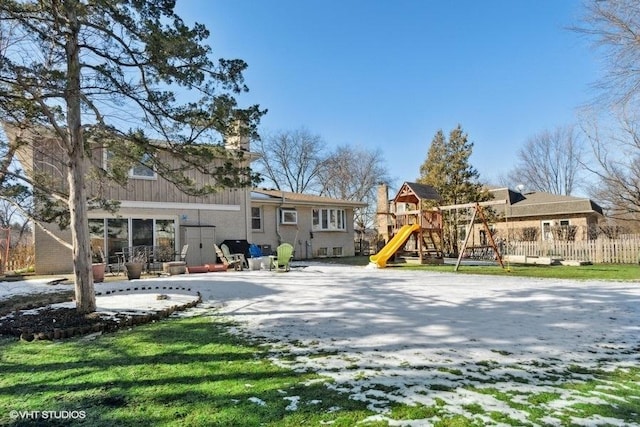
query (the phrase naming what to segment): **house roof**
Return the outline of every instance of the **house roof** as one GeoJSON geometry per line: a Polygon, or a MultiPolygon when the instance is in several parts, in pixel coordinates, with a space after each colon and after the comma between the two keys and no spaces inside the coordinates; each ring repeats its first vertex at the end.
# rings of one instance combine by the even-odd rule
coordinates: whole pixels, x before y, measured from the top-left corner
{"type": "Polygon", "coordinates": [[[441,198],[438,192],[432,187],[428,185],[412,182],[404,182],[394,199],[395,202],[416,202],[416,198],[419,200],[434,200],[439,201],[441,198]]]}
{"type": "Polygon", "coordinates": [[[506,188],[496,188],[488,190],[494,195],[495,200],[507,200],[510,210],[509,217],[514,218],[520,217],[562,215],[591,214],[603,214],[602,208],[595,202],[587,198],[553,194],[544,192],[534,192],[522,193],[506,188]]]}
{"type": "Polygon", "coordinates": [[[251,202],[257,202],[270,203],[286,205],[299,205],[316,206],[320,205],[327,206],[327,205],[357,208],[367,206],[367,204],[362,202],[349,200],[331,198],[322,196],[300,193],[269,189],[251,189],[251,202]]]}

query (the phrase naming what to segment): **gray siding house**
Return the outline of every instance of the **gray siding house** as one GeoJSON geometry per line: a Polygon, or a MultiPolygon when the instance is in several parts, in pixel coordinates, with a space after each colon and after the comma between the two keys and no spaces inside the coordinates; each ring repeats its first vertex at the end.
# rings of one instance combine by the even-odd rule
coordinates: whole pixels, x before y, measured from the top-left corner
{"type": "MultiPolygon", "coordinates": [[[[183,245],[189,244],[186,260],[187,265],[194,266],[217,262],[214,244],[220,245],[224,240],[240,240],[276,248],[282,241],[294,245],[296,258],[323,256],[353,255],[353,209],[364,204],[306,195],[239,188],[230,188],[205,196],[191,196],[180,191],[170,182],[147,167],[134,167],[129,172],[129,180],[126,186],[102,183],[98,180],[87,179],[88,193],[121,202],[116,214],[95,208],[88,213],[92,249],[96,252],[102,251],[110,265],[117,264],[124,248],[139,246],[159,247],[164,254],[179,253],[183,245]]],[[[71,252],[62,242],[71,242],[71,230],[62,230],[55,224],[40,224],[34,228],[35,256],[35,271],[39,274],[59,274],[71,272],[73,268],[71,252]]],[[[54,142],[44,140],[34,148],[30,146],[17,154],[26,174],[40,173],[56,181],[56,185],[65,186],[64,162],[54,142]]],[[[231,141],[227,146],[227,150],[242,150],[246,154],[243,161],[250,162],[257,157],[250,152],[248,142],[231,141]]],[[[210,177],[193,170],[189,176],[199,184],[209,183],[210,177]]],[[[92,162],[106,162],[109,154],[100,149],[93,152],[92,162]]],[[[175,159],[160,153],[163,162],[176,163],[175,159]]]]}

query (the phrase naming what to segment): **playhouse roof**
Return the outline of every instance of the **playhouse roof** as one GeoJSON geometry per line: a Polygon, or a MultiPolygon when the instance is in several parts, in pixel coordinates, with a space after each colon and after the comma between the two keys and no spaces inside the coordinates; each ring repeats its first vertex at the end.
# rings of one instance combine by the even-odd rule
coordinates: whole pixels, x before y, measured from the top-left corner
{"type": "Polygon", "coordinates": [[[394,199],[394,202],[407,203],[414,203],[425,200],[432,200],[439,201],[441,198],[438,192],[432,187],[428,185],[412,182],[404,182],[394,199]]]}

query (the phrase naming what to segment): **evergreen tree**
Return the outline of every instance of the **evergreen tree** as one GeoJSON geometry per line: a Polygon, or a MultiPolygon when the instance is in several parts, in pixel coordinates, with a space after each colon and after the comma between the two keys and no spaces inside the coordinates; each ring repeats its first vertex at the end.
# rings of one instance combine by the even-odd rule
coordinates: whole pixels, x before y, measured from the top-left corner
{"type": "MultiPolygon", "coordinates": [[[[459,125],[450,132],[448,140],[440,129],[434,137],[428,152],[427,158],[420,168],[420,174],[419,183],[430,185],[436,189],[441,197],[441,205],[447,205],[467,203],[488,200],[490,196],[483,188],[479,180],[479,174],[469,161],[473,148],[473,143],[469,142],[467,134],[463,132],[463,128],[459,125]]],[[[449,212],[443,212],[444,218],[444,237],[445,251],[454,254],[458,254],[458,229],[463,217],[457,209],[449,212]]]]}
{"type": "MultiPolygon", "coordinates": [[[[87,214],[90,196],[85,188],[89,176],[123,184],[133,165],[151,168],[182,191],[195,195],[210,193],[222,188],[252,185],[256,178],[241,155],[230,154],[219,142],[225,135],[254,134],[262,111],[256,106],[240,109],[233,96],[247,90],[242,76],[247,64],[241,60],[211,59],[211,48],[205,43],[210,33],[202,24],[188,25],[174,13],[175,0],[0,0],[0,116],[10,137],[0,139],[0,197],[16,200],[10,196],[18,190],[31,192],[46,209],[40,211],[41,219],[52,220],[70,228],[77,307],[80,312],[95,311],[95,296],[91,271],[90,239],[87,214]],[[12,158],[25,146],[44,150],[44,141],[57,148],[65,179],[29,175],[12,167],[12,158]],[[108,169],[91,157],[97,143],[114,156],[108,169]],[[211,176],[210,183],[199,187],[189,175],[194,170],[211,176]],[[179,162],[178,168],[160,161],[159,153],[166,153],[179,162]]],[[[106,200],[94,200],[102,207],[110,206],[106,200]]]]}

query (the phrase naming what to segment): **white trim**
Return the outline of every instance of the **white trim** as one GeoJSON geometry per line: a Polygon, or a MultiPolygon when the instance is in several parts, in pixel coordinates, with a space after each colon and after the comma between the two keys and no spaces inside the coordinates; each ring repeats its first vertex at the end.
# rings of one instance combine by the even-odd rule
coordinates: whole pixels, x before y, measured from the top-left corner
{"type": "Polygon", "coordinates": [[[288,198],[284,201],[280,198],[263,198],[252,196],[251,201],[252,204],[260,204],[279,205],[277,206],[285,205],[299,207],[305,207],[309,206],[313,207],[321,205],[322,206],[332,206],[353,209],[367,207],[366,203],[359,202],[339,201],[333,201],[329,199],[325,201],[314,200],[306,201],[288,198]]]}
{"type": "Polygon", "coordinates": [[[179,221],[179,215],[173,214],[161,214],[154,213],[148,214],[130,213],[124,215],[118,212],[114,213],[103,211],[91,211],[87,214],[89,219],[126,219],[131,218],[142,219],[138,217],[143,214],[145,219],[164,220],[174,220],[178,225],[179,221]]]}
{"type": "Polygon", "coordinates": [[[312,209],[311,216],[312,217],[311,226],[312,231],[332,231],[343,232],[347,231],[347,210],[343,208],[333,207],[317,207],[312,209]],[[318,225],[314,224],[314,215],[317,210],[318,214],[318,225]],[[334,211],[335,220],[333,224],[331,222],[331,211],[334,211]],[[323,219],[326,219],[327,227],[323,228],[323,219]],[[340,223],[342,223],[342,227],[338,227],[340,223]]]}
{"type": "Polygon", "coordinates": [[[125,200],[120,202],[120,207],[125,208],[139,208],[162,209],[188,209],[199,210],[222,211],[240,211],[240,205],[209,204],[187,203],[154,202],[144,201],[129,201],[125,200]]]}
{"type": "Polygon", "coordinates": [[[262,206],[251,206],[250,209],[250,214],[251,230],[255,232],[263,232],[264,230],[263,210],[262,206]],[[256,219],[253,215],[253,209],[258,209],[259,214],[257,218],[260,222],[260,227],[258,228],[253,228],[253,220],[256,219]]]}
{"type": "Polygon", "coordinates": [[[134,180],[151,180],[155,181],[159,178],[156,172],[155,171],[153,176],[138,175],[134,175],[133,173],[133,169],[132,168],[129,172],[129,179],[134,180]]]}

